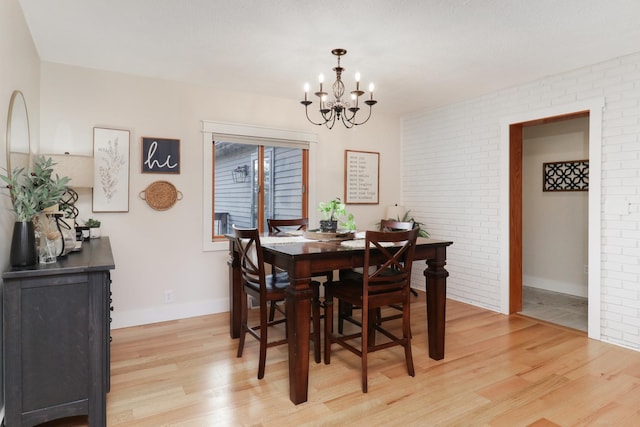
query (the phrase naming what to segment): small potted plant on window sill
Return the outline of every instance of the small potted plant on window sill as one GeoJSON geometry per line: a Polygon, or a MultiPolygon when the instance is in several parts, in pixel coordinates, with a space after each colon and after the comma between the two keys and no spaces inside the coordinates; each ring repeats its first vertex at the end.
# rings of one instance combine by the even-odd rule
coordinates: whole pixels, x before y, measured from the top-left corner
{"type": "Polygon", "coordinates": [[[346,220],[340,222],[340,226],[353,231],[355,228],[354,216],[346,211],[346,205],[338,197],[328,202],[320,202],[318,208],[322,216],[320,223],[320,232],[327,232],[336,233],[340,218],[346,218],[346,220]]]}
{"type": "Polygon", "coordinates": [[[101,223],[100,221],[95,219],[90,218],[85,222],[85,226],[90,228],[89,229],[90,238],[100,238],[101,234],[101,223]]]}

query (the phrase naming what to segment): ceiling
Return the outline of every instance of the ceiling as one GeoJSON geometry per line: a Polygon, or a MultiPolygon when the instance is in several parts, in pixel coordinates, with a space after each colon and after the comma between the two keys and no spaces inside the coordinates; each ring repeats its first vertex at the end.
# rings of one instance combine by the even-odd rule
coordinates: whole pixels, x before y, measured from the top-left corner
{"type": "Polygon", "coordinates": [[[640,0],[329,0],[322,1],[288,0],[19,0],[41,59],[46,61],[194,83],[227,90],[242,91],[290,99],[294,102],[302,100],[304,83],[309,82],[315,91],[318,73],[324,73],[327,83],[334,80],[335,59],[330,52],[333,48],[345,48],[349,52],[342,60],[347,90],[352,90],[354,73],[358,70],[366,87],[371,80],[376,86],[377,109],[394,115],[447,104],[639,51],[640,47],[640,0]]]}

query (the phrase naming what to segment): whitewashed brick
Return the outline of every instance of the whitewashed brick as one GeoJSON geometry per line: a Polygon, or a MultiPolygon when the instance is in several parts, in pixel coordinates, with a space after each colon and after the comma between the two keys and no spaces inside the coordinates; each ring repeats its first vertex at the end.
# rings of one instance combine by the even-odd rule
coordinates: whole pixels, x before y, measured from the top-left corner
{"type": "Polygon", "coordinates": [[[602,197],[627,197],[631,202],[630,215],[602,215],[602,236],[601,291],[602,295],[601,339],[640,349],[640,285],[640,225],[640,54],[634,54],[575,70],[430,111],[417,112],[402,119],[402,168],[403,184],[401,201],[420,221],[429,225],[429,232],[435,237],[454,240],[454,245],[448,249],[448,297],[496,310],[500,307],[500,239],[500,207],[500,118],[525,112],[597,97],[605,97],[602,128],[602,197]]]}

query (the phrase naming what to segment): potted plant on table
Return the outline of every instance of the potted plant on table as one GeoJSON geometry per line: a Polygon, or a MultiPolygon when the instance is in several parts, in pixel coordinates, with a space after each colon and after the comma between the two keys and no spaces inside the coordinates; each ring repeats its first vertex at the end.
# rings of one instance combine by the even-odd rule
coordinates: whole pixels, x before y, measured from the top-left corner
{"type": "Polygon", "coordinates": [[[85,222],[85,226],[89,228],[90,239],[91,238],[99,238],[101,235],[100,226],[101,228],[101,223],[99,220],[90,218],[85,222]]]}
{"type": "Polygon", "coordinates": [[[320,232],[330,232],[335,233],[337,230],[339,220],[346,217],[346,220],[340,222],[340,225],[350,230],[354,230],[355,228],[354,216],[346,211],[346,205],[338,197],[328,202],[320,202],[318,208],[321,213],[322,217],[320,221],[320,232]]]}
{"type": "Polygon", "coordinates": [[[28,173],[22,168],[15,168],[10,175],[0,175],[1,179],[5,182],[12,202],[12,208],[16,221],[14,226],[10,254],[10,262],[13,267],[25,267],[35,264],[37,259],[34,219],[47,208],[58,203],[71,178],[56,176],[52,179],[54,163],[52,159],[39,156],[34,163],[33,172],[28,173]]]}

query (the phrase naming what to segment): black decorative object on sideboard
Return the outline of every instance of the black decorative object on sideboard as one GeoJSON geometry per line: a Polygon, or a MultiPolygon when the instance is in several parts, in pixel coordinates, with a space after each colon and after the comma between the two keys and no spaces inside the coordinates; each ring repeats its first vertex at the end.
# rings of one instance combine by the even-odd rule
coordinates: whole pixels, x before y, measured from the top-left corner
{"type": "Polygon", "coordinates": [[[115,269],[109,237],[85,241],[81,251],[72,253],[52,264],[37,264],[28,268],[11,270],[3,273],[3,341],[4,365],[5,426],[32,426],[52,420],[80,415],[88,415],[88,422],[92,427],[106,426],[106,395],[110,387],[110,313],[111,309],[110,270],[115,269]]]}

